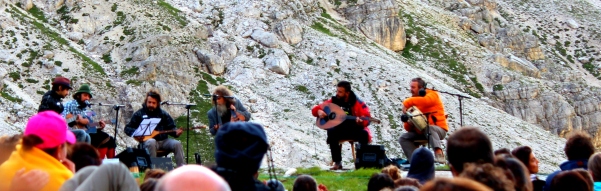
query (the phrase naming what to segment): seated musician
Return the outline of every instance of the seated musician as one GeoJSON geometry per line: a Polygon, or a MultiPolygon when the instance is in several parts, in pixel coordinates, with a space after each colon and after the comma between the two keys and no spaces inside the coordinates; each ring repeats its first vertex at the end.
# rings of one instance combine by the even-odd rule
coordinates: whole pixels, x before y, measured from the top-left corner
{"type": "Polygon", "coordinates": [[[227,87],[223,86],[217,86],[212,94],[213,98],[212,104],[216,107],[214,107],[207,112],[207,116],[209,120],[210,133],[215,136],[217,132],[221,125],[229,122],[244,121],[249,121],[251,116],[251,115],[243,105],[240,100],[234,97],[232,93],[227,87]]]}
{"type": "MultiPolygon", "coordinates": [[[[435,161],[441,163],[446,163],[441,147],[440,140],[444,139],[448,130],[447,122],[443,104],[437,92],[429,89],[425,89],[426,83],[422,78],[415,78],[411,80],[410,89],[412,96],[403,102],[404,107],[403,110],[404,114],[411,107],[416,106],[424,115],[428,117],[427,120],[429,124],[428,128],[430,133],[430,138],[429,143],[435,152],[435,161]],[[421,90],[422,95],[419,94],[421,90]]],[[[417,140],[427,140],[425,134],[418,129],[410,121],[404,122],[404,127],[408,132],[401,135],[399,141],[404,153],[409,161],[410,162],[412,154],[419,145],[414,142],[417,140]]]]}
{"type": "MultiPolygon", "coordinates": [[[[341,159],[342,161],[341,153],[341,149],[339,145],[339,141],[346,140],[353,140],[358,142],[363,145],[365,145],[371,142],[371,133],[368,127],[369,121],[358,118],[355,120],[346,120],[337,126],[327,130],[327,134],[328,136],[326,141],[329,145],[334,165],[330,170],[337,170],[342,169],[341,159]]],[[[341,107],[349,116],[366,117],[371,117],[369,109],[365,103],[359,99],[351,89],[351,85],[350,82],[344,81],[340,81],[337,85],[336,95],[320,104],[313,107],[312,110],[312,115],[321,118],[325,118],[327,114],[323,110],[320,105],[327,103],[333,103],[341,107]]]]}
{"type": "Polygon", "coordinates": [[[163,134],[159,134],[150,139],[141,143],[149,152],[151,157],[157,157],[157,150],[166,150],[174,153],[176,164],[178,167],[184,165],[184,154],[181,142],[173,139],[168,139],[168,134],[176,138],[180,136],[184,131],[181,129],[177,129],[173,119],[166,111],[160,108],[161,98],[160,94],[156,90],[151,90],[146,95],[145,101],[142,108],[135,112],[131,118],[130,122],[125,126],[125,132],[128,136],[132,136],[135,131],[140,125],[140,123],[145,119],[158,118],[161,120],[153,131],[176,130],[175,132],[163,134]]]}
{"type": "MultiPolygon", "coordinates": [[[[91,112],[88,108],[88,100],[93,98],[89,84],[83,84],[79,89],[73,96],[73,100],[66,103],[62,116],[68,118],[67,116],[74,116],[78,118],[78,119],[68,124],[70,128],[77,129],[77,128],[84,129],[89,128],[91,124],[90,121],[91,119],[89,113],[91,112]]],[[[101,120],[95,125],[97,129],[96,133],[89,133],[90,142],[98,151],[101,158],[107,157],[108,158],[114,158],[115,154],[116,143],[114,138],[110,136],[106,133],[102,131],[106,125],[104,121],[101,120]]]]}

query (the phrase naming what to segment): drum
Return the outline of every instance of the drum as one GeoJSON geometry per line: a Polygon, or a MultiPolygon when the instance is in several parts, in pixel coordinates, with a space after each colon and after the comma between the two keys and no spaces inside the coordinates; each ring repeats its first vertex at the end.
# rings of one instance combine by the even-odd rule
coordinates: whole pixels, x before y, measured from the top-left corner
{"type": "Polygon", "coordinates": [[[409,117],[409,120],[419,131],[423,131],[428,125],[428,123],[426,117],[417,107],[413,106],[407,110],[407,114],[411,117],[409,117]]]}

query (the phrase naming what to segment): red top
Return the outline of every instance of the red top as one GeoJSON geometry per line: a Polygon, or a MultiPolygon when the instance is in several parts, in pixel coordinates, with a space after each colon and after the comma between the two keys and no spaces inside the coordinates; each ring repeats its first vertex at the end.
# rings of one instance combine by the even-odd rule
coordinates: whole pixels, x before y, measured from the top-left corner
{"type": "MultiPolygon", "coordinates": [[[[371,117],[371,115],[369,109],[366,104],[362,101],[358,99],[357,98],[355,103],[351,109],[351,114],[352,116],[361,117],[371,117]]],[[[369,122],[369,120],[363,120],[362,125],[367,132],[369,136],[368,137],[368,142],[371,143],[372,139],[372,135],[370,129],[368,128],[369,122]]],[[[316,117],[318,117],[317,113],[319,109],[324,109],[319,106],[325,103],[332,103],[332,99],[329,99],[320,104],[313,107],[312,110],[312,115],[316,117]]]]}

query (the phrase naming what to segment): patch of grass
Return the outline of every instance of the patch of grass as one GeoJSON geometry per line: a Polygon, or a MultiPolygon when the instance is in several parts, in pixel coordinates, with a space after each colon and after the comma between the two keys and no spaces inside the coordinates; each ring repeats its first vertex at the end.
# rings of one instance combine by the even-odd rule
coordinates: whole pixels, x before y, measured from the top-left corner
{"type": "Polygon", "coordinates": [[[320,7],[322,10],[321,16],[325,18],[329,19],[336,22],[336,20],[331,17],[332,16],[328,14],[326,10],[322,7],[320,7]]]}
{"type": "Polygon", "coordinates": [[[497,84],[493,86],[493,91],[502,91],[504,88],[502,84],[497,84]]]}
{"type": "Polygon", "coordinates": [[[54,63],[55,65],[60,67],[61,65],[62,67],[62,62],[60,61],[55,61],[54,63]]]}
{"type": "MultiPolygon", "coordinates": [[[[174,18],[182,27],[187,25],[188,23],[187,19],[184,17],[183,17],[180,15],[181,11],[176,8],[172,6],[168,3],[162,0],[160,0],[156,3],[161,7],[165,9],[168,13],[169,14],[174,17],[174,18]]],[[[222,16],[221,18],[223,18],[222,16]]]]}
{"type": "Polygon", "coordinates": [[[27,81],[25,82],[32,83],[37,83],[40,81],[33,79],[29,78],[25,80],[27,81]]]}
{"type": "Polygon", "coordinates": [[[301,92],[306,94],[310,94],[310,92],[307,87],[306,87],[302,85],[296,85],[294,89],[301,92]]]}
{"type": "Polygon", "coordinates": [[[203,79],[207,82],[212,85],[216,85],[215,86],[219,84],[217,82],[210,74],[203,72],[201,72],[202,79],[203,79]]]}
{"type": "Polygon", "coordinates": [[[14,97],[10,94],[3,90],[4,91],[0,92],[1,96],[6,99],[12,102],[22,102],[23,100],[17,97],[14,97]]]}
{"type": "Polygon", "coordinates": [[[113,21],[113,26],[115,26],[123,24],[124,20],[125,22],[126,17],[122,11],[118,11],[120,12],[117,12],[117,16],[114,22],[113,21]]]}
{"type": "Polygon", "coordinates": [[[594,76],[601,79],[601,75],[598,68],[597,68],[591,63],[587,63],[582,65],[585,70],[586,70],[594,76]]]}
{"type": "Polygon", "coordinates": [[[122,77],[130,75],[135,76],[133,75],[138,75],[139,73],[139,68],[135,66],[134,66],[129,69],[121,71],[120,76],[122,77]]]}
{"type": "Polygon", "coordinates": [[[45,17],[44,12],[37,7],[38,6],[33,5],[33,7],[29,10],[28,11],[31,15],[40,20],[46,23],[48,23],[48,21],[45,17]]]}
{"type": "Polygon", "coordinates": [[[9,75],[9,77],[13,79],[13,81],[16,81],[20,79],[21,77],[19,72],[10,72],[9,75]]]}
{"type": "Polygon", "coordinates": [[[335,37],[335,36],[329,29],[324,27],[324,25],[320,22],[314,22],[312,26],[311,24],[311,28],[312,28],[323,33],[333,37],[335,37]]]}
{"type": "MultiPolygon", "coordinates": [[[[298,175],[310,175],[316,179],[319,184],[324,184],[330,190],[358,191],[363,191],[367,190],[367,185],[371,176],[376,173],[380,173],[380,169],[362,169],[349,171],[340,173],[336,172],[322,170],[316,166],[311,168],[301,168],[297,169],[297,173],[290,177],[278,177],[283,184],[287,190],[291,190],[295,180],[298,175]]],[[[269,175],[265,173],[261,173],[258,179],[264,180],[268,179],[269,175]]]]}
{"type": "Polygon", "coordinates": [[[118,5],[115,3],[111,6],[111,11],[114,12],[117,10],[118,5]]]}
{"type": "Polygon", "coordinates": [[[46,93],[43,91],[38,91],[40,90],[36,91],[36,93],[40,95],[44,95],[46,93]]]}
{"type": "Polygon", "coordinates": [[[106,73],[105,73],[103,68],[97,63],[85,55],[81,53],[74,49],[75,48],[70,47],[69,50],[70,50],[76,54],[85,61],[81,63],[85,66],[83,67],[90,67],[95,71],[101,74],[102,75],[106,76],[106,73]]]}
{"type": "Polygon", "coordinates": [[[105,63],[111,63],[112,61],[112,59],[110,53],[106,53],[108,54],[103,54],[102,58],[105,63]]]}
{"type": "Polygon", "coordinates": [[[126,84],[130,85],[139,86],[144,82],[137,80],[128,80],[127,79],[126,84]]]}

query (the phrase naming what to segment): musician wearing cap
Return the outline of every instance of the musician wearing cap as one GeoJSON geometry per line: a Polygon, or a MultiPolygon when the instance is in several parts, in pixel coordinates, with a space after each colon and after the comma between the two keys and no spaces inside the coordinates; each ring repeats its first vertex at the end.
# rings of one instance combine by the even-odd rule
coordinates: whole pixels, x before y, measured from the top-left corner
{"type": "Polygon", "coordinates": [[[207,116],[209,120],[209,126],[211,135],[215,135],[222,125],[229,122],[246,121],[250,120],[251,115],[243,105],[240,100],[234,97],[232,93],[227,87],[223,86],[217,86],[213,92],[212,95],[213,100],[212,101],[214,107],[207,112],[207,116]]]}
{"type": "Polygon", "coordinates": [[[144,137],[145,141],[140,143],[149,151],[151,157],[157,157],[157,150],[166,150],[174,153],[176,164],[178,167],[184,165],[184,161],[183,148],[181,142],[173,139],[169,139],[169,135],[176,138],[180,136],[184,131],[181,129],[177,129],[173,118],[164,110],[159,107],[162,99],[160,94],[156,90],[152,90],[147,93],[143,104],[143,108],[135,112],[131,118],[130,122],[126,126],[124,131],[128,136],[132,136],[143,120],[148,119],[161,119],[154,130],[155,131],[160,131],[171,130],[170,133],[164,133],[158,134],[151,138],[144,137]]]}
{"type": "Polygon", "coordinates": [[[50,110],[56,112],[57,114],[61,114],[63,112],[64,108],[62,103],[62,99],[66,97],[72,89],[69,79],[64,77],[56,77],[53,82],[51,90],[45,93],[42,98],[41,103],[39,106],[38,112],[41,112],[50,110]]]}
{"type": "Polygon", "coordinates": [[[108,158],[114,158],[116,145],[114,138],[101,130],[105,128],[105,123],[102,119],[96,123],[90,123],[94,114],[89,108],[89,100],[93,98],[90,86],[87,84],[82,84],[80,88],[73,94],[73,100],[69,101],[65,104],[65,108],[61,115],[67,119],[69,127],[72,129],[81,129],[96,128],[95,132],[86,133],[87,137],[86,142],[90,143],[97,148],[101,158],[107,157],[108,158]]]}
{"type": "Polygon", "coordinates": [[[370,111],[365,102],[361,101],[351,89],[351,83],[346,81],[340,81],[337,85],[336,95],[320,104],[313,107],[312,110],[312,115],[319,118],[326,118],[327,116],[322,106],[325,104],[332,103],[338,106],[349,116],[353,116],[357,117],[355,120],[346,120],[334,127],[327,130],[327,139],[326,141],[329,145],[334,165],[330,170],[338,170],[342,169],[342,164],[341,149],[339,145],[339,141],[346,140],[353,140],[358,142],[362,145],[367,145],[371,140],[371,133],[368,127],[370,121],[361,119],[360,117],[371,117],[370,111]]]}
{"type": "Polygon", "coordinates": [[[430,139],[428,142],[435,151],[435,161],[441,163],[446,163],[441,147],[441,140],[445,138],[448,129],[444,107],[438,92],[425,88],[426,82],[420,78],[411,79],[410,90],[413,96],[403,101],[403,113],[410,111],[417,111],[412,108],[413,107],[417,108],[425,117],[418,115],[413,116],[410,121],[408,115],[404,115],[404,127],[407,132],[401,135],[399,139],[399,142],[407,158],[410,162],[412,154],[419,145],[414,141],[419,140],[427,140],[426,135],[422,130],[429,129],[430,139]],[[424,123],[418,123],[421,118],[424,123]],[[427,123],[423,121],[427,119],[427,123]]]}

